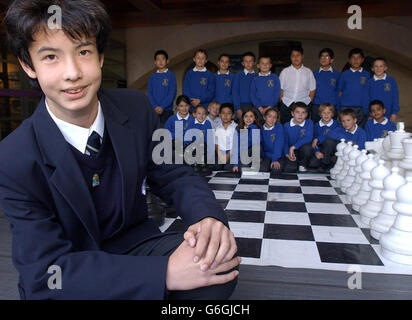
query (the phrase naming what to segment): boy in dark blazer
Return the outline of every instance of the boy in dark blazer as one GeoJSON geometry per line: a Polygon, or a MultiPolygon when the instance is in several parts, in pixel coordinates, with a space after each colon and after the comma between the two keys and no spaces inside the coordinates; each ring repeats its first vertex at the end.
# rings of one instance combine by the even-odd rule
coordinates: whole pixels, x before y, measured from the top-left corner
{"type": "Polygon", "coordinates": [[[98,0],[59,1],[63,13],[61,29],[50,29],[48,8],[55,3],[51,0],[17,0],[11,4],[4,21],[11,51],[17,56],[22,67],[33,83],[40,86],[44,95],[34,114],[0,143],[0,201],[4,214],[10,223],[13,237],[12,260],[19,273],[19,291],[22,299],[222,299],[230,296],[236,283],[237,269],[240,259],[235,256],[236,244],[223,210],[204,181],[187,166],[168,164],[157,165],[152,161],[153,133],[159,126],[159,119],[145,95],[133,90],[99,90],[102,78],[101,71],[111,22],[102,4],[98,0]],[[154,193],[173,205],[189,227],[185,234],[179,233],[163,234],[148,217],[144,188],[146,181],[154,193]],[[50,288],[50,267],[61,270],[61,289],[50,288]]]}

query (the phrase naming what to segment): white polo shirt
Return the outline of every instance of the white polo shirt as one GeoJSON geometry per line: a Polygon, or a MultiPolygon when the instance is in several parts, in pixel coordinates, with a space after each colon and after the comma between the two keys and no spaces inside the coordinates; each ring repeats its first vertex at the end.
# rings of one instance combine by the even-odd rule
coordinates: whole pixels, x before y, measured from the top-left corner
{"type": "Polygon", "coordinates": [[[307,106],[311,101],[309,94],[310,92],[316,90],[316,81],[314,77],[313,72],[308,68],[302,65],[298,70],[292,65],[284,69],[283,69],[279,77],[281,85],[281,89],[283,90],[283,96],[282,101],[286,106],[290,106],[294,102],[304,102],[307,106]]]}
{"type": "Polygon", "coordinates": [[[233,142],[234,132],[237,126],[237,125],[233,120],[232,123],[225,129],[223,125],[221,124],[216,128],[215,135],[215,144],[217,144],[220,150],[224,151],[231,150],[233,146],[233,142]]]}

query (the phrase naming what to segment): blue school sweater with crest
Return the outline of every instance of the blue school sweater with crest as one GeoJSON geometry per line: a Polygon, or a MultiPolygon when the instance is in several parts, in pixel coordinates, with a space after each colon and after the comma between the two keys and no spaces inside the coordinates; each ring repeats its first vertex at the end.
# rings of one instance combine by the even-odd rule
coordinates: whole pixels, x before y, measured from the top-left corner
{"type": "Polygon", "coordinates": [[[319,105],[325,103],[329,103],[335,106],[337,105],[338,95],[337,88],[340,76],[340,72],[332,68],[331,70],[325,71],[321,69],[314,71],[314,75],[316,82],[316,92],[313,103],[319,105]]]}
{"type": "Polygon", "coordinates": [[[359,146],[359,150],[365,149],[366,135],[365,131],[360,127],[356,125],[357,128],[354,134],[346,130],[340,125],[335,129],[328,134],[328,138],[330,138],[339,141],[344,138],[346,143],[347,142],[351,141],[358,145],[359,146]]]}
{"type": "Polygon", "coordinates": [[[215,90],[215,96],[213,100],[216,101],[221,104],[226,103],[233,103],[232,90],[234,82],[235,75],[234,74],[229,72],[229,74],[220,74],[216,73],[215,76],[215,81],[216,85],[215,90]]]}
{"type": "MultiPolygon", "coordinates": [[[[204,142],[208,143],[207,142],[207,137],[208,131],[206,130],[212,130],[212,126],[210,121],[206,119],[203,123],[198,122],[196,119],[195,119],[191,128],[189,129],[197,129],[201,131],[202,131],[204,142]]],[[[194,139],[193,140],[194,142],[194,139]]]]}
{"type": "Polygon", "coordinates": [[[310,119],[306,119],[303,126],[297,125],[291,126],[291,121],[293,121],[293,117],[292,120],[284,124],[284,134],[285,138],[284,149],[284,154],[288,154],[291,146],[295,146],[296,149],[298,149],[305,144],[309,143],[311,144],[313,140],[314,127],[313,123],[310,119]]]}
{"type": "Polygon", "coordinates": [[[173,110],[173,106],[174,100],[176,96],[176,80],[175,75],[170,71],[160,73],[156,73],[152,74],[149,80],[148,89],[148,97],[154,109],[159,106],[164,110],[168,111],[173,110]]]}
{"type": "MultiPolygon", "coordinates": [[[[236,155],[237,153],[237,157],[235,157],[235,166],[241,161],[240,154],[241,150],[247,150],[253,147],[253,130],[260,130],[260,129],[257,125],[253,124],[252,124],[248,126],[247,131],[247,141],[243,137],[244,133],[243,133],[236,129],[234,133],[235,137],[234,138],[233,154],[236,155]],[[234,142],[237,141],[237,143],[234,142]]],[[[257,136],[259,140],[254,142],[261,144],[260,143],[260,131],[257,136]]]]}
{"type": "Polygon", "coordinates": [[[271,73],[265,76],[259,75],[254,78],[251,83],[250,91],[250,95],[253,105],[257,108],[261,107],[268,106],[276,107],[278,103],[280,95],[281,89],[280,81],[276,74],[271,73]]]}
{"type": "MultiPolygon", "coordinates": [[[[327,138],[328,134],[339,126],[338,121],[332,119],[332,124],[329,126],[325,125],[321,126],[322,123],[321,120],[314,125],[314,139],[318,139],[318,141],[317,145],[320,146],[324,141],[327,138]]],[[[315,148],[313,152],[315,153],[321,150],[319,148],[315,148]]]]}
{"type": "Polygon", "coordinates": [[[343,92],[342,96],[339,98],[337,108],[338,111],[345,107],[363,107],[364,114],[368,116],[369,112],[368,110],[364,105],[364,96],[366,92],[366,84],[370,77],[369,71],[363,70],[354,72],[350,69],[342,73],[339,80],[338,85],[338,92],[343,92]]]}
{"type": "Polygon", "coordinates": [[[177,116],[177,114],[176,114],[168,118],[165,124],[165,129],[169,130],[171,134],[173,140],[178,139],[182,141],[183,141],[186,131],[192,128],[195,120],[193,116],[189,114],[188,118],[187,120],[183,118],[179,120],[177,116]],[[177,123],[181,121],[183,125],[182,130],[184,131],[180,131],[176,126],[176,122],[177,123]]]}
{"type": "Polygon", "coordinates": [[[241,104],[248,104],[253,105],[250,95],[250,89],[252,81],[257,75],[256,73],[248,73],[246,76],[243,70],[236,74],[232,91],[232,94],[234,103],[235,111],[240,109],[241,104]]]}
{"type": "Polygon", "coordinates": [[[369,108],[369,103],[374,100],[378,100],[382,101],[384,105],[386,110],[385,117],[390,118],[390,116],[399,112],[399,98],[398,87],[397,83],[393,77],[387,76],[386,75],[386,79],[377,80],[373,77],[367,81],[366,87],[365,102],[365,108],[369,108]]]}
{"type": "Polygon", "coordinates": [[[266,130],[264,126],[261,129],[261,156],[264,160],[264,158],[269,158],[273,162],[279,161],[279,159],[283,157],[284,147],[283,149],[284,141],[284,133],[283,127],[280,123],[276,123],[271,130],[266,130]]]}
{"type": "MultiPolygon", "coordinates": [[[[200,104],[207,107],[214,97],[215,93],[215,78],[213,74],[209,70],[203,71],[194,71],[191,68],[186,74],[184,81],[183,90],[183,94],[187,96],[191,99],[195,98],[200,100],[200,104]]],[[[189,112],[193,112],[193,107],[192,105],[189,112]]]]}
{"type": "Polygon", "coordinates": [[[385,120],[381,123],[378,122],[373,119],[367,121],[365,125],[366,139],[366,141],[372,141],[376,138],[383,138],[387,136],[389,131],[396,131],[396,125],[392,122],[385,118],[385,120]]]}

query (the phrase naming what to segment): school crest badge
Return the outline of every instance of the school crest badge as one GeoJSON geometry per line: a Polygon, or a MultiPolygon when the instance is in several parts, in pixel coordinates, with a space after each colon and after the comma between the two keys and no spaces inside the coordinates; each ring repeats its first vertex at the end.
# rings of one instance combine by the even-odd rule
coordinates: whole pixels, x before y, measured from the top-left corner
{"type": "Polygon", "coordinates": [[[366,77],[361,77],[360,80],[360,82],[363,86],[366,82],[366,77]]]}
{"type": "Polygon", "coordinates": [[[225,82],[224,86],[226,87],[230,87],[231,85],[231,80],[230,79],[226,79],[225,82]]]}
{"type": "Polygon", "coordinates": [[[271,134],[271,141],[274,142],[275,142],[276,138],[276,133],[272,133],[274,134],[271,134]]]}
{"type": "Polygon", "coordinates": [[[301,129],[300,132],[300,136],[301,138],[305,136],[306,130],[305,129],[301,129]]]}
{"type": "Polygon", "coordinates": [[[391,84],[389,83],[385,83],[384,87],[384,91],[388,92],[391,91],[391,84]]]}
{"type": "Polygon", "coordinates": [[[168,86],[168,80],[166,77],[164,80],[163,78],[162,86],[168,86]]]}
{"type": "Polygon", "coordinates": [[[336,79],[335,78],[331,78],[330,83],[332,87],[333,85],[333,88],[336,84],[336,79]]]}
{"type": "Polygon", "coordinates": [[[202,85],[206,85],[207,81],[208,80],[204,77],[203,76],[200,80],[200,84],[202,85]]]}
{"type": "Polygon", "coordinates": [[[273,79],[269,79],[271,80],[268,80],[268,87],[274,87],[274,83],[273,79]]]}
{"type": "Polygon", "coordinates": [[[330,133],[330,128],[327,128],[324,132],[324,136],[328,135],[329,131],[330,133]]]}
{"type": "Polygon", "coordinates": [[[184,130],[187,130],[189,123],[187,120],[184,126],[184,130]]]}

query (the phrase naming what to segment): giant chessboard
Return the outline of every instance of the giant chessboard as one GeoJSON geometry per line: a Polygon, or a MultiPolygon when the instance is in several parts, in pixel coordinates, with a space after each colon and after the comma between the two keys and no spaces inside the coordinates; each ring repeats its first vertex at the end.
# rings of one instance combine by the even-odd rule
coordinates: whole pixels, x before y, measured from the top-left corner
{"type": "MultiPolygon", "coordinates": [[[[389,261],[381,256],[379,241],[370,237],[370,229],[360,221],[360,215],[352,209],[345,196],[339,189],[334,187],[334,181],[326,174],[311,173],[271,175],[267,173],[258,173],[241,177],[239,173],[223,172],[216,172],[206,178],[217,199],[224,209],[228,217],[230,227],[236,237],[238,248],[238,253],[242,258],[242,264],[264,266],[278,266],[290,268],[304,268],[343,271],[347,272],[355,268],[363,272],[412,275],[412,267],[389,261]]],[[[179,217],[169,215],[160,230],[165,231],[184,231],[188,228],[179,217]]]]}

